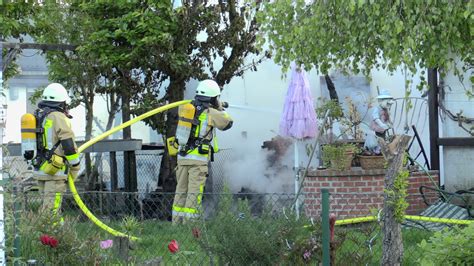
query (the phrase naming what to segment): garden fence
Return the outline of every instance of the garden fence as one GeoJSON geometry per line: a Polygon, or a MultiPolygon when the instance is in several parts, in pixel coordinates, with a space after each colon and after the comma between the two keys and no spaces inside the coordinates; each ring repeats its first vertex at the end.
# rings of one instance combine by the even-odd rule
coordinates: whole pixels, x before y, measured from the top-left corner
{"type": "MultiPolygon", "coordinates": [[[[139,265],[181,264],[198,265],[262,265],[320,263],[346,266],[349,261],[354,265],[379,265],[382,255],[381,210],[383,206],[383,191],[353,192],[340,192],[330,188],[324,196],[318,187],[300,195],[298,211],[295,211],[295,194],[230,193],[224,188],[225,172],[224,162],[233,160],[231,150],[222,150],[211,165],[209,180],[202,198],[201,216],[182,225],[171,224],[171,210],[174,194],[158,192],[158,176],[161,157],[159,151],[137,151],[138,193],[110,192],[110,159],[106,153],[93,154],[93,163],[97,166],[100,182],[104,184],[105,191],[85,192],[79,188],[79,196],[94,218],[87,217],[69,192],[63,196],[60,216],[41,209],[42,196],[35,189],[35,182],[28,178],[27,166],[21,158],[4,156],[4,178],[10,181],[5,187],[5,210],[6,240],[8,260],[39,265],[68,264],[104,265],[133,263],[139,265]],[[137,238],[128,242],[128,238],[113,236],[111,229],[137,238]],[[334,228],[329,221],[330,217],[336,217],[334,228]]],[[[410,204],[406,210],[408,217],[402,224],[404,251],[403,264],[408,265],[419,263],[422,256],[430,255],[422,246],[423,241],[429,241],[440,229],[457,230],[456,226],[465,226],[471,222],[464,220],[472,204],[472,194],[467,194],[455,199],[448,198],[435,190],[426,190],[423,199],[417,191],[410,190],[406,201],[410,204]],[[412,216],[438,209],[438,215],[447,219],[420,218],[412,216]]],[[[118,185],[123,184],[123,156],[117,152],[118,185]]]]}
{"type": "MultiPolygon", "coordinates": [[[[158,181],[163,150],[138,150],[136,154],[137,191],[142,195],[155,191],[159,188],[160,182],[158,181]]],[[[215,161],[210,164],[209,177],[206,186],[207,191],[212,192],[222,192],[224,187],[224,177],[225,175],[224,162],[230,160],[232,153],[230,149],[221,149],[218,154],[220,156],[215,156],[215,161]]],[[[91,153],[92,163],[95,169],[97,169],[96,173],[97,183],[102,184],[101,186],[96,186],[96,190],[111,191],[112,186],[111,173],[111,159],[109,153],[91,153]]],[[[28,171],[28,166],[23,157],[15,156],[4,156],[4,172],[17,178],[26,179],[31,175],[31,171],[28,171]]],[[[117,190],[124,190],[125,185],[124,174],[124,167],[123,152],[116,152],[117,180],[117,190]]],[[[77,185],[78,189],[82,191],[86,181],[83,175],[77,185]]],[[[81,169],[81,173],[85,174],[85,166],[84,159],[82,159],[81,169]]]]}
{"type": "MultiPolygon", "coordinates": [[[[170,221],[170,210],[174,193],[149,193],[145,199],[138,193],[112,192],[81,192],[79,196],[94,216],[103,223],[123,233],[140,238],[136,241],[129,241],[125,238],[115,237],[100,228],[84,215],[70,194],[64,195],[60,216],[53,216],[48,212],[41,211],[41,197],[37,191],[22,191],[18,186],[15,193],[10,187],[5,199],[7,213],[6,218],[8,257],[9,261],[17,260],[40,265],[82,263],[89,265],[101,265],[134,263],[138,265],[162,265],[176,264],[203,265],[261,265],[318,263],[323,261],[323,251],[327,246],[331,262],[335,265],[346,265],[350,261],[352,265],[380,265],[382,253],[382,240],[380,210],[383,195],[379,193],[327,193],[326,203],[321,192],[301,194],[299,218],[293,208],[294,194],[218,193],[204,193],[203,198],[201,216],[182,225],[173,225],[170,221]],[[329,223],[321,223],[321,217],[329,217],[334,215],[337,219],[334,229],[326,230],[329,223]]],[[[403,265],[417,264],[424,251],[420,244],[423,240],[428,241],[434,234],[423,221],[406,221],[402,226],[404,249],[403,265]]],[[[449,230],[453,225],[449,223],[440,223],[449,230]]]]}

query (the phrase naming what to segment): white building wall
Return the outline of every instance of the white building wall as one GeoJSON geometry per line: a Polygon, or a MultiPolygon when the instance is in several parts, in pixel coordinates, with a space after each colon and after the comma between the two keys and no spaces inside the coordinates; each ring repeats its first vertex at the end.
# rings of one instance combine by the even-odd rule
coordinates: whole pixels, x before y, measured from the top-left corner
{"type": "Polygon", "coordinates": [[[17,90],[17,95],[16,100],[11,100],[10,93],[10,88],[6,94],[7,96],[7,107],[8,105],[7,113],[6,128],[5,130],[6,134],[4,140],[6,142],[13,142],[18,143],[21,139],[21,134],[20,130],[21,126],[20,121],[21,117],[26,111],[26,88],[12,88],[17,90]]]}
{"type": "MultiPolygon", "coordinates": [[[[233,148],[239,146],[243,135],[246,134],[247,138],[246,142],[254,146],[260,147],[264,141],[269,140],[278,134],[279,130],[279,125],[286,94],[291,76],[291,70],[287,73],[286,77],[282,78],[281,69],[273,61],[269,60],[260,65],[257,72],[248,72],[242,77],[234,78],[231,83],[226,86],[221,96],[221,100],[229,102],[231,106],[227,111],[235,120],[233,128],[227,132],[218,133],[220,141],[223,147],[233,148]]],[[[377,88],[389,90],[395,98],[400,98],[405,96],[405,76],[400,69],[391,76],[384,71],[372,70],[372,80],[370,83],[371,97],[377,96],[377,88]]],[[[319,74],[313,70],[308,73],[315,109],[317,106],[317,99],[322,96],[321,91],[327,89],[321,87],[319,74]]],[[[429,132],[426,119],[425,127],[419,135],[422,135],[423,143],[429,157],[429,132]]],[[[417,74],[413,79],[412,91],[411,95],[414,97],[420,97],[422,93],[416,89],[416,85],[419,81],[419,77],[417,74]]],[[[336,87],[337,91],[348,89],[343,87],[336,87]]],[[[302,156],[304,158],[304,150],[302,156]]]]}

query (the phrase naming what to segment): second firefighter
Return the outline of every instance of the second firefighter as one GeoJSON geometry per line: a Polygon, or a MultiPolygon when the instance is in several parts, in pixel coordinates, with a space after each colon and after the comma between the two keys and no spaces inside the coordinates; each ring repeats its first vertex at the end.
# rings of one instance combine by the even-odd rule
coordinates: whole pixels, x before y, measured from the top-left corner
{"type": "Polygon", "coordinates": [[[208,162],[213,159],[214,153],[218,151],[217,140],[215,134],[215,128],[224,131],[230,129],[233,123],[232,119],[224,110],[223,105],[219,99],[221,90],[217,83],[212,80],[203,80],[197,86],[195,99],[191,104],[185,105],[179,107],[179,119],[176,137],[176,141],[179,146],[176,176],[177,180],[176,192],[172,208],[172,217],[173,223],[181,223],[185,221],[199,216],[202,210],[201,207],[202,195],[208,172],[208,162]]]}

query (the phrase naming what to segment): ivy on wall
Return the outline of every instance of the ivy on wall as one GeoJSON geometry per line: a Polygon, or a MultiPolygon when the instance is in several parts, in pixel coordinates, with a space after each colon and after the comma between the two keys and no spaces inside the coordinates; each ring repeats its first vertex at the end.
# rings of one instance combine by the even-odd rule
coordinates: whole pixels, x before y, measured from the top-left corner
{"type": "Polygon", "coordinates": [[[406,197],[408,196],[407,192],[409,173],[408,169],[404,169],[399,172],[395,178],[394,183],[392,189],[385,189],[384,192],[390,197],[390,202],[394,208],[395,218],[397,222],[401,223],[404,221],[404,217],[406,210],[409,206],[408,202],[406,201],[406,197]]]}

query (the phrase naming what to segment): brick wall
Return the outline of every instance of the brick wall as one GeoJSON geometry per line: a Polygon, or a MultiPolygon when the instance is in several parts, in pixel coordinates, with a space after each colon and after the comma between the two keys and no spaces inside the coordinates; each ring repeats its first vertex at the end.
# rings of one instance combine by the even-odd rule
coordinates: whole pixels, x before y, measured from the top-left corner
{"type": "MultiPolygon", "coordinates": [[[[353,168],[353,170],[347,171],[322,170],[320,171],[309,171],[304,183],[305,201],[305,211],[308,216],[315,218],[320,217],[321,205],[321,188],[327,188],[330,193],[330,208],[331,212],[336,214],[339,219],[358,217],[370,215],[371,211],[381,209],[383,205],[383,195],[385,170],[364,170],[357,168],[353,168]]],[[[420,185],[433,186],[433,183],[425,172],[411,172],[409,178],[408,195],[407,199],[409,206],[407,210],[407,214],[418,214],[427,207],[419,192],[420,185]]],[[[436,192],[428,191],[427,198],[429,202],[434,202],[437,198],[436,192]]],[[[437,184],[439,175],[437,171],[430,171],[429,174],[437,184]]]]}

